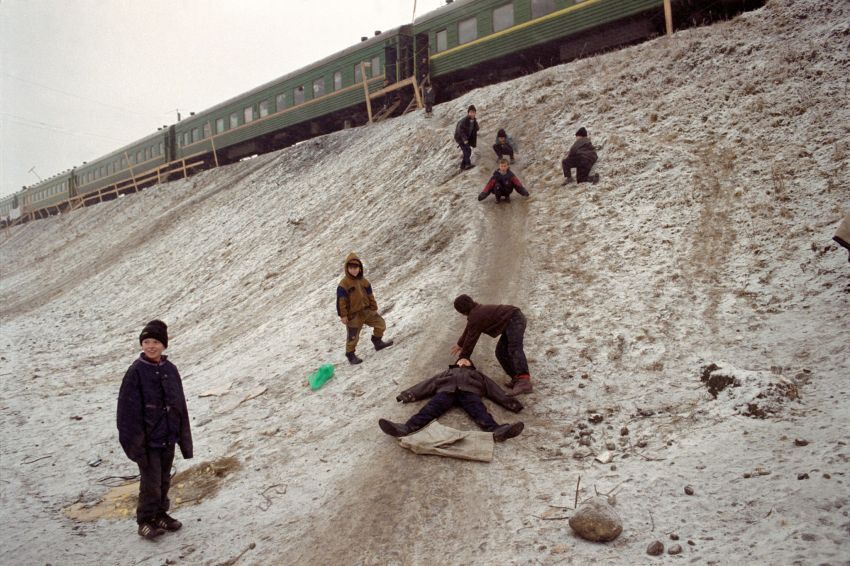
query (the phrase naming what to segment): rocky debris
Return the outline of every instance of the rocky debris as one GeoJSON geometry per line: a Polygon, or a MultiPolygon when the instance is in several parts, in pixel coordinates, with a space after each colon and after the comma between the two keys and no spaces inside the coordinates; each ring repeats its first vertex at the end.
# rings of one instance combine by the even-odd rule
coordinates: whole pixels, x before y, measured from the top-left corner
{"type": "Polygon", "coordinates": [[[808,473],[800,473],[796,476],[798,480],[802,480],[809,479],[809,477],[808,473]]]}
{"type": "Polygon", "coordinates": [[[651,543],[647,548],[646,553],[651,556],[660,556],[664,551],[664,544],[657,540],[651,543]]]}
{"type": "Polygon", "coordinates": [[[620,431],[620,435],[622,436],[626,436],[629,434],[629,430],[627,427],[623,426],[620,431]]]}
{"type": "Polygon", "coordinates": [[[804,439],[799,439],[799,438],[794,441],[795,446],[801,447],[809,445],[809,441],[804,439]]]}
{"type": "Polygon", "coordinates": [[[611,462],[613,458],[613,454],[609,451],[606,450],[595,457],[595,460],[601,463],[606,464],[611,462]]]}
{"type": "Polygon", "coordinates": [[[779,414],[787,401],[799,400],[800,396],[798,383],[770,372],[742,370],[729,366],[721,367],[715,363],[701,368],[701,380],[718,403],[713,410],[724,416],[736,414],[763,419],[779,414]]]}
{"type": "Polygon", "coordinates": [[[670,539],[676,541],[678,541],[680,537],[679,536],[678,534],[674,533],[670,533],[670,539]]]}
{"type": "Polygon", "coordinates": [[[604,419],[603,415],[596,413],[598,414],[592,414],[588,419],[589,422],[593,424],[597,424],[601,423],[604,419]]]}
{"type": "Polygon", "coordinates": [[[685,494],[690,495],[694,495],[694,489],[692,486],[688,485],[687,484],[684,488],[684,490],[685,494]]]}
{"type": "Polygon", "coordinates": [[[671,555],[677,555],[682,553],[683,549],[681,545],[679,544],[673,544],[668,550],[668,554],[671,555]]]}
{"type": "Polygon", "coordinates": [[[573,531],[584,539],[596,542],[607,542],[616,539],[622,532],[622,521],[607,496],[595,496],[581,505],[576,512],[569,520],[569,524],[573,531]]]}
{"type": "Polygon", "coordinates": [[[607,450],[612,451],[616,449],[616,444],[612,441],[608,441],[605,445],[607,450]]]}

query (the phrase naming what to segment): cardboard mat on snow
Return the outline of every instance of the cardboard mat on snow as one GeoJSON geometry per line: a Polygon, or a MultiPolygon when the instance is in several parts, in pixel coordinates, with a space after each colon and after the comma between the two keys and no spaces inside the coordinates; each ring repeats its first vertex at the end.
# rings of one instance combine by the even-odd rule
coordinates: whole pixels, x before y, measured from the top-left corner
{"type": "Polygon", "coordinates": [[[462,431],[445,426],[434,420],[427,426],[413,434],[400,438],[399,441],[401,446],[408,449],[417,454],[430,454],[468,460],[489,462],[493,460],[494,442],[492,433],[480,431],[462,431]]]}

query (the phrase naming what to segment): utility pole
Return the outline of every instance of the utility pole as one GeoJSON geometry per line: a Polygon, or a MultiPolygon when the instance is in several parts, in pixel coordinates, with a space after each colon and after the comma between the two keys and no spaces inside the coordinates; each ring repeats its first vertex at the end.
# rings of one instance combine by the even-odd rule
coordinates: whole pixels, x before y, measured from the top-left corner
{"type": "Polygon", "coordinates": [[[28,172],[33,174],[40,180],[38,181],[43,181],[43,180],[40,176],[35,170],[35,167],[34,164],[28,172]]]}

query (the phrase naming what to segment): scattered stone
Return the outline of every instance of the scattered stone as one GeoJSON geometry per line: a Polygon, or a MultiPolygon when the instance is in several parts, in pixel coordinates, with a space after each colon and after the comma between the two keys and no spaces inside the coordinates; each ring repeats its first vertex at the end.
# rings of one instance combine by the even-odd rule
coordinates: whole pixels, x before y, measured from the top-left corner
{"type": "Polygon", "coordinates": [[[84,419],[82,418],[84,417],[75,415],[70,417],[70,420],[74,420],[79,421],[84,419]]]}
{"type": "Polygon", "coordinates": [[[569,524],[573,531],[584,539],[596,542],[607,542],[615,539],[622,533],[622,521],[610,503],[608,498],[604,496],[596,496],[581,505],[569,520],[569,524]]]}
{"type": "Polygon", "coordinates": [[[646,553],[651,556],[657,556],[661,555],[664,551],[664,546],[662,542],[656,540],[650,544],[647,548],[646,553]]]}
{"type": "Polygon", "coordinates": [[[795,439],[794,444],[799,447],[807,446],[809,444],[809,440],[801,439],[797,438],[799,439],[795,439]]]}
{"type": "Polygon", "coordinates": [[[599,414],[592,414],[587,420],[593,424],[598,424],[602,422],[604,418],[603,415],[599,414]]]}
{"type": "Polygon", "coordinates": [[[643,448],[647,446],[647,441],[645,440],[639,440],[636,445],[641,448],[643,448]]]}
{"type": "Polygon", "coordinates": [[[688,541],[687,539],[687,544],[693,546],[695,546],[695,542],[694,541],[689,539],[688,541]]]}
{"type": "Polygon", "coordinates": [[[629,433],[629,429],[625,426],[621,428],[620,433],[621,436],[627,436],[629,433]]]}
{"type": "Polygon", "coordinates": [[[616,445],[613,441],[609,441],[607,442],[606,443],[606,449],[612,451],[616,449],[616,445]]]}
{"type": "Polygon", "coordinates": [[[831,479],[831,475],[828,473],[824,473],[822,477],[825,479],[831,479]]]}
{"type": "Polygon", "coordinates": [[[671,555],[676,555],[681,554],[683,550],[681,545],[679,544],[673,544],[668,550],[668,554],[671,555]]]}
{"type": "Polygon", "coordinates": [[[796,476],[798,480],[802,480],[809,479],[809,477],[808,473],[800,473],[796,476]]]}
{"type": "Polygon", "coordinates": [[[579,383],[578,386],[578,388],[585,388],[585,384],[583,383],[579,383]]]}
{"type": "Polygon", "coordinates": [[[610,466],[610,470],[612,471],[616,471],[617,470],[617,466],[613,464],[610,466]]]}
{"type": "Polygon", "coordinates": [[[675,533],[671,533],[670,536],[671,540],[678,541],[680,537],[679,536],[679,535],[675,533]]]}
{"type": "Polygon", "coordinates": [[[589,379],[589,375],[586,373],[582,373],[581,378],[582,379],[589,379]]]}
{"type": "Polygon", "coordinates": [[[817,540],[817,536],[815,534],[811,533],[804,533],[801,535],[801,539],[805,541],[813,541],[817,540]]]}
{"type": "Polygon", "coordinates": [[[577,425],[578,428],[584,430],[582,429],[586,429],[588,425],[587,424],[583,422],[579,422],[577,425]]]}
{"type": "Polygon", "coordinates": [[[687,484],[684,488],[684,490],[685,494],[690,495],[694,495],[694,489],[692,486],[688,485],[687,484]]]}
{"type": "Polygon", "coordinates": [[[592,434],[592,431],[584,429],[586,430],[580,430],[579,435],[580,437],[589,436],[592,434]]]}
{"type": "Polygon", "coordinates": [[[754,473],[760,476],[770,475],[771,472],[765,468],[759,467],[757,467],[754,471],[754,473]]]}
{"type": "Polygon", "coordinates": [[[582,436],[579,441],[579,444],[583,446],[588,446],[592,443],[590,436],[582,436]]]}
{"type": "Polygon", "coordinates": [[[611,452],[606,450],[595,457],[595,460],[603,464],[611,463],[613,456],[611,452]]]}
{"type": "Polygon", "coordinates": [[[743,475],[744,478],[747,479],[751,478],[752,474],[749,472],[744,472],[743,475]]]}

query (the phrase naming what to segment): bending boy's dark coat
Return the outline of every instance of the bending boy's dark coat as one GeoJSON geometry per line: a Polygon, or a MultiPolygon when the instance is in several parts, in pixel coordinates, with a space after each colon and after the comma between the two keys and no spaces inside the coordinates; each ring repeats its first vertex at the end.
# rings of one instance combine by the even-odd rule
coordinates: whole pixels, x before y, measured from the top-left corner
{"type": "Polygon", "coordinates": [[[591,166],[597,161],[597,154],[594,147],[588,137],[580,137],[574,142],[569,151],[567,158],[576,158],[591,166]]]}
{"type": "Polygon", "coordinates": [[[175,365],[163,357],[159,363],[153,363],[140,356],[128,369],[123,379],[119,394],[117,412],[117,424],[121,446],[129,458],[136,462],[145,462],[148,448],[164,448],[177,443],[185,460],[193,457],[193,447],[188,410],[179,373],[175,365]]]}
{"type": "Polygon", "coordinates": [[[503,332],[511,316],[520,309],[510,305],[484,305],[475,303],[467,316],[467,325],[457,344],[461,347],[460,358],[469,358],[481,334],[486,333],[494,338],[503,332]]]}
{"type": "Polygon", "coordinates": [[[417,384],[400,393],[397,399],[405,403],[434,396],[437,393],[444,392],[453,393],[457,391],[463,391],[473,393],[481,397],[486,397],[505,408],[514,412],[520,412],[524,406],[515,398],[507,396],[500,386],[484,374],[472,368],[453,366],[447,370],[417,384]]]}
{"type": "Polygon", "coordinates": [[[364,270],[362,262],[356,254],[352,252],[346,257],[344,268],[345,275],[339,283],[337,290],[337,312],[340,317],[346,317],[350,318],[354,315],[367,309],[377,311],[378,306],[372,290],[371,285],[364,275],[364,270]],[[347,264],[357,262],[360,266],[360,271],[357,277],[352,277],[347,270],[347,264]]]}
{"type": "Polygon", "coordinates": [[[479,127],[477,120],[472,120],[467,116],[458,122],[455,130],[454,137],[455,141],[459,144],[467,144],[472,147],[476,147],[477,139],[477,134],[479,127]]]}

